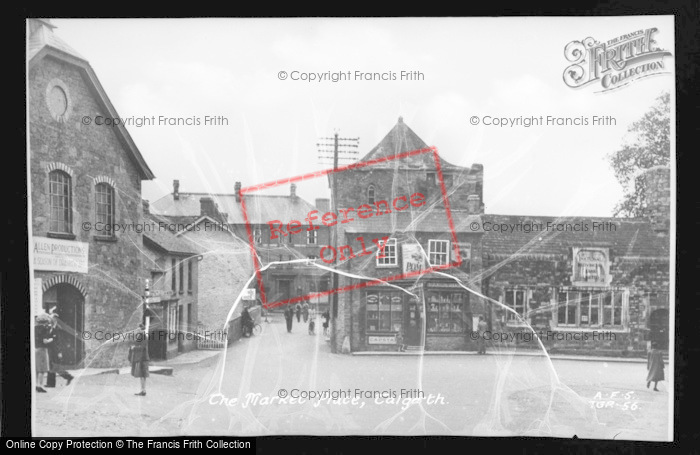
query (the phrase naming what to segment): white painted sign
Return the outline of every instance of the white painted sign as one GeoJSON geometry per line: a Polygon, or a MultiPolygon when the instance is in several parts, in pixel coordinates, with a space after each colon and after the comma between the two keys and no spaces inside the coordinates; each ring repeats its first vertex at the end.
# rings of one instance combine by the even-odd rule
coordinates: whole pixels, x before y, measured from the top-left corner
{"type": "Polygon", "coordinates": [[[368,344],[396,344],[397,342],[396,337],[397,336],[394,335],[390,336],[369,336],[368,339],[368,344]]]}
{"type": "Polygon", "coordinates": [[[402,247],[402,254],[403,272],[407,273],[420,271],[426,269],[427,262],[420,245],[417,243],[406,243],[401,245],[402,247]]]}
{"type": "Polygon", "coordinates": [[[256,298],[256,290],[252,288],[247,288],[249,289],[244,289],[242,293],[242,300],[250,301],[251,300],[255,300],[256,298]]]}
{"type": "Polygon", "coordinates": [[[33,237],[33,266],[34,270],[88,273],[88,260],[89,244],[81,242],[48,238],[44,237],[33,237]]]}
{"type": "Polygon", "coordinates": [[[43,310],[43,299],[42,278],[33,278],[31,298],[31,302],[34,312],[34,316],[40,314],[43,310]]]}

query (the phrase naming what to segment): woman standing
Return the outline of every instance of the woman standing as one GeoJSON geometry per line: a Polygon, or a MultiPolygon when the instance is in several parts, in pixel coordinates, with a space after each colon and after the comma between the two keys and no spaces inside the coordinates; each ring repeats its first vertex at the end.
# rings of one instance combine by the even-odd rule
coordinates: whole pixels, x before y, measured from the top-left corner
{"type": "Polygon", "coordinates": [[[649,388],[652,381],[654,383],[654,391],[659,391],[657,387],[658,382],[664,380],[664,364],[662,351],[658,349],[656,344],[652,344],[652,347],[648,354],[648,360],[647,367],[648,371],[647,382],[647,388],[649,388]]]}
{"type": "Polygon", "coordinates": [[[131,363],[131,375],[140,379],[141,391],[134,395],[141,396],[146,396],[146,380],[149,376],[149,366],[150,358],[148,352],[148,342],[145,330],[145,326],[139,323],[139,327],[135,333],[136,337],[136,342],[129,350],[129,359],[131,363]]]}

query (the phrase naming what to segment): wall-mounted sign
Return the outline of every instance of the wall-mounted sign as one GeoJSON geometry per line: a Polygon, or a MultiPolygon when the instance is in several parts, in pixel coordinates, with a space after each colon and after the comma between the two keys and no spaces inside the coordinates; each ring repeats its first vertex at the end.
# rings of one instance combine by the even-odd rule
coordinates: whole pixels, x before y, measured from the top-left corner
{"type": "Polygon", "coordinates": [[[421,271],[426,269],[427,263],[426,258],[419,243],[404,243],[402,246],[402,252],[403,272],[405,273],[421,271]]]}
{"type": "MultiPolygon", "coordinates": [[[[465,242],[458,242],[457,246],[459,247],[459,253],[463,262],[471,261],[471,243],[465,242]]],[[[452,256],[451,260],[456,262],[458,258],[454,244],[453,245],[452,252],[452,256]]]]}
{"type": "Polygon", "coordinates": [[[88,260],[89,244],[81,242],[48,238],[44,237],[33,237],[33,266],[34,270],[50,271],[58,271],[84,273],[88,273],[88,260]]]}
{"type": "Polygon", "coordinates": [[[583,248],[573,247],[573,271],[572,282],[575,286],[608,285],[612,279],[609,273],[609,256],[607,248],[583,248]]]}
{"type": "Polygon", "coordinates": [[[397,340],[395,335],[390,335],[392,336],[369,336],[368,339],[368,344],[396,344],[397,340]]]}
{"type": "Polygon", "coordinates": [[[248,288],[243,290],[242,295],[242,300],[250,301],[256,299],[256,290],[253,288],[248,288]]]}

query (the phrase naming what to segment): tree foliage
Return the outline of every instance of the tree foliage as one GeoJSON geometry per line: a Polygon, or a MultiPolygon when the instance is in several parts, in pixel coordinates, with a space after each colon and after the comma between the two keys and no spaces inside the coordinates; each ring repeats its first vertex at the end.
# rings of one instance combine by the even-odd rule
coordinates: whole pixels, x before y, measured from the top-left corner
{"type": "Polygon", "coordinates": [[[664,92],[655,101],[654,105],[644,114],[642,118],[636,121],[628,128],[629,140],[618,150],[609,155],[608,159],[614,171],[616,178],[623,188],[623,198],[615,207],[613,216],[632,217],[641,217],[646,216],[645,183],[643,176],[643,171],[655,166],[670,164],[670,92],[664,92]]]}

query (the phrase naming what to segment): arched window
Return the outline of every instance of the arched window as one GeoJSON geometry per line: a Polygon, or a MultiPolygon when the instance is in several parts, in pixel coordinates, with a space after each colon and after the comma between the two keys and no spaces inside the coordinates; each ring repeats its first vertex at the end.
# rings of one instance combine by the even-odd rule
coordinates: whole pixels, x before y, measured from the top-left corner
{"type": "Polygon", "coordinates": [[[104,225],[100,227],[100,232],[112,233],[111,226],[114,222],[114,214],[115,204],[113,187],[107,183],[102,182],[95,185],[95,203],[96,223],[101,223],[104,225]],[[104,228],[104,226],[110,226],[110,228],[104,228]]]}
{"type": "Polygon", "coordinates": [[[72,184],[70,175],[63,171],[59,170],[54,170],[49,173],[49,204],[50,208],[49,225],[49,232],[72,234],[72,184]]]}
{"type": "Polygon", "coordinates": [[[375,196],[376,190],[374,185],[369,185],[368,189],[367,190],[368,203],[372,205],[373,204],[375,203],[375,196]]]}

